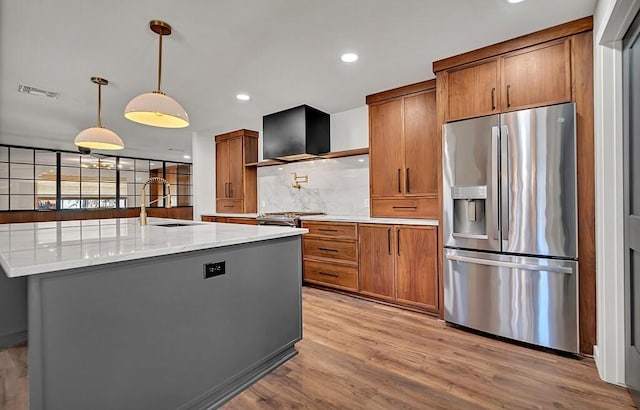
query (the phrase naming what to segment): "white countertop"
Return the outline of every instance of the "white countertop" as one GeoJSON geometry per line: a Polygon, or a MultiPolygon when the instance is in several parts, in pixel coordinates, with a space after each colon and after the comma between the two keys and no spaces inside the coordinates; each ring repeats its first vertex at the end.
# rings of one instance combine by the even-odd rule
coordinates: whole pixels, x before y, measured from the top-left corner
{"type": "Polygon", "coordinates": [[[298,235],[308,232],[308,230],[288,227],[224,224],[157,218],[148,218],[148,226],[140,226],[138,218],[109,219],[7,224],[0,224],[0,265],[9,278],[62,270],[144,258],[246,243],[298,235]],[[156,225],[164,223],[186,223],[191,225],[176,227],[162,227],[156,225]]]}
{"type": "Polygon", "coordinates": [[[411,219],[389,218],[377,218],[366,216],[351,216],[329,215],[314,215],[312,216],[304,216],[299,219],[306,221],[315,221],[338,222],[352,222],[361,223],[384,224],[420,225],[423,226],[438,226],[438,219],[411,219]]]}
{"type": "MultiPolygon", "coordinates": [[[[407,218],[403,219],[399,218],[376,218],[367,216],[337,215],[326,214],[324,215],[318,215],[300,216],[301,220],[315,221],[338,222],[370,223],[375,224],[396,224],[409,225],[432,226],[438,226],[439,224],[437,219],[411,219],[407,218]]],[[[201,216],[241,217],[248,218],[255,218],[260,214],[256,213],[249,214],[217,213],[210,213],[206,214],[201,214],[201,216]]]]}

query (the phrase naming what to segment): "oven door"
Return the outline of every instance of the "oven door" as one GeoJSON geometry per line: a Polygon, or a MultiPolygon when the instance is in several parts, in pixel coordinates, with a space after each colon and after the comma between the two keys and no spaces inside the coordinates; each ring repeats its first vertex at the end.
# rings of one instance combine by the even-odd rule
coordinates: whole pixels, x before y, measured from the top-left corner
{"type": "Polygon", "coordinates": [[[449,249],[444,249],[444,287],[445,321],[512,339],[574,353],[578,353],[578,323],[577,292],[578,274],[577,261],[515,256],[449,249]]]}

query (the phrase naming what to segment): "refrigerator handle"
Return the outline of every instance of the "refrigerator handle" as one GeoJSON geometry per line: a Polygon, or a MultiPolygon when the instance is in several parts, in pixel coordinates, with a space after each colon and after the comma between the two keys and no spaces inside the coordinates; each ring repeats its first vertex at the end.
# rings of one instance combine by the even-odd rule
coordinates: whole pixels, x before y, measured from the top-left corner
{"type": "Polygon", "coordinates": [[[494,240],[500,240],[499,233],[498,193],[499,187],[498,160],[499,145],[498,141],[499,133],[499,126],[492,126],[491,145],[491,180],[490,184],[492,221],[491,226],[487,228],[490,229],[491,235],[494,240]]]}
{"type": "Polygon", "coordinates": [[[501,165],[502,175],[501,182],[502,180],[501,189],[501,202],[500,207],[502,211],[501,216],[502,219],[500,223],[502,236],[502,241],[509,241],[509,217],[510,213],[509,202],[509,191],[510,187],[509,174],[509,155],[508,151],[509,131],[507,125],[501,125],[501,137],[502,141],[501,148],[501,165]]]}
{"type": "Polygon", "coordinates": [[[512,268],[517,269],[522,269],[534,271],[541,271],[557,273],[571,274],[574,272],[572,268],[561,266],[555,266],[531,264],[510,262],[494,260],[464,256],[452,254],[447,254],[445,259],[456,261],[498,267],[512,268]]]}

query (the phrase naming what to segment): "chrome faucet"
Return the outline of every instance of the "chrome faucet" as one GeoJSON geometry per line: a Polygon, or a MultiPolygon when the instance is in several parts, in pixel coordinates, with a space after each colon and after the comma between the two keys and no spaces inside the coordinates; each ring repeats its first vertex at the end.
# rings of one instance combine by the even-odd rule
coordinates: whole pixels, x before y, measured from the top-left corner
{"type": "Polygon", "coordinates": [[[171,208],[171,202],[170,183],[166,179],[159,177],[151,177],[142,186],[140,195],[141,199],[141,205],[140,222],[141,226],[147,225],[146,200],[145,189],[148,184],[152,182],[162,182],[167,188],[167,195],[156,199],[150,202],[149,205],[150,205],[159,201],[166,198],[165,207],[167,208],[171,208]]]}

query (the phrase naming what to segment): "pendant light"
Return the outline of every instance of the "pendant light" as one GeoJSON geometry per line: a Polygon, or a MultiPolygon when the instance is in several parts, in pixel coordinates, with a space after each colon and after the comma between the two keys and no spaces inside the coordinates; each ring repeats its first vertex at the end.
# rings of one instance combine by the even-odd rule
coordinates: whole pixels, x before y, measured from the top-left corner
{"type": "Polygon", "coordinates": [[[109,150],[119,150],[124,148],[124,144],[121,138],[114,132],[102,126],[101,121],[101,86],[109,84],[107,80],[99,77],[92,77],[91,81],[98,85],[98,118],[97,125],[94,127],[88,128],[80,132],[76,137],[74,141],[76,146],[90,149],[109,150]]]}
{"type": "Polygon", "coordinates": [[[129,120],[146,125],[167,128],[183,128],[189,126],[189,119],[188,115],[182,106],[176,101],[161,91],[162,43],[163,36],[171,35],[171,27],[168,23],[157,20],[153,20],[149,23],[151,30],[159,35],[158,83],[157,90],[149,93],[142,94],[132,99],[125,108],[124,116],[129,120]]]}

